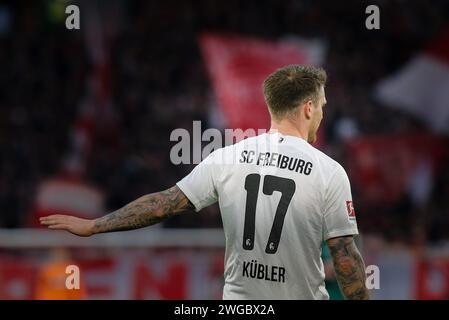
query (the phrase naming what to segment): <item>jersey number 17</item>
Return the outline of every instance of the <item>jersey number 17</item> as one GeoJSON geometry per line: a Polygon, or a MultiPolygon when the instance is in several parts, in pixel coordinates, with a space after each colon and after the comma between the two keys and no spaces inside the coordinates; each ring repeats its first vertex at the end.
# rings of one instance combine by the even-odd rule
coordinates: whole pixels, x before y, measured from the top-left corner
{"type": "MultiPolygon", "coordinates": [[[[265,251],[268,254],[273,254],[277,252],[286,213],[296,188],[295,182],[293,180],[270,175],[265,175],[263,182],[263,193],[268,196],[272,195],[274,191],[279,191],[281,194],[281,198],[277,207],[269,237],[265,251]]],[[[243,239],[243,248],[246,250],[252,250],[254,247],[256,208],[261,176],[258,174],[249,174],[245,180],[245,189],[247,193],[243,239]]]]}

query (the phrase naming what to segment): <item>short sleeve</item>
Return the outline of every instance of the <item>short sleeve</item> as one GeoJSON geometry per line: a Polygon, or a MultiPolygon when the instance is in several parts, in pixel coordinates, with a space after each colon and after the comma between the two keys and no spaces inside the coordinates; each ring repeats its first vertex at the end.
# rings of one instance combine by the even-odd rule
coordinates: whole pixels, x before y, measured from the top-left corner
{"type": "Polygon", "coordinates": [[[217,152],[215,151],[200,163],[185,177],[177,183],[177,185],[185,195],[192,203],[195,207],[196,212],[200,211],[203,208],[217,202],[218,198],[216,187],[216,180],[215,176],[219,173],[219,165],[216,160],[217,152]]]}
{"type": "Polygon", "coordinates": [[[341,165],[338,165],[331,177],[328,184],[325,195],[324,214],[324,225],[323,240],[327,240],[331,238],[349,235],[354,235],[358,234],[358,230],[352,198],[350,183],[347,174],[341,165]]]}

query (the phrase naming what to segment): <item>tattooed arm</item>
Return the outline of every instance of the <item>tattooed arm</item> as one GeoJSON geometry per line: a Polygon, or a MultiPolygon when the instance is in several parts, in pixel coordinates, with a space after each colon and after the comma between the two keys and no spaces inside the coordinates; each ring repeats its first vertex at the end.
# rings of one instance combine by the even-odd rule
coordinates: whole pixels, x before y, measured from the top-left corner
{"type": "Polygon", "coordinates": [[[71,216],[61,215],[55,215],[44,217],[40,219],[41,224],[45,225],[52,229],[66,230],[76,235],[83,236],[89,236],[93,234],[100,233],[129,230],[140,228],[152,225],[160,222],[171,216],[195,209],[193,205],[180,189],[176,186],[166,190],[161,192],[145,195],[130,203],[118,210],[95,220],[83,219],[71,216]]]}
{"type": "Polygon", "coordinates": [[[369,294],[365,282],[366,281],[365,266],[362,258],[355,244],[352,236],[344,236],[330,239],[327,241],[333,260],[336,277],[342,292],[346,299],[355,300],[365,300],[369,299],[369,294]]]}

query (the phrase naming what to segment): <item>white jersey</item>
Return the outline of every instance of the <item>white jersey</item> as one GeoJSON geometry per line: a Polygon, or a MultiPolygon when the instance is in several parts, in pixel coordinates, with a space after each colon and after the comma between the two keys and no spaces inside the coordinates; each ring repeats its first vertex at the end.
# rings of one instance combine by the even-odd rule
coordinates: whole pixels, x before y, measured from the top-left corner
{"type": "Polygon", "coordinates": [[[217,150],[212,153],[189,174],[176,184],[192,203],[197,211],[218,201],[220,209],[226,238],[224,299],[329,299],[324,283],[324,269],[321,257],[321,248],[323,241],[335,237],[358,234],[349,181],[345,171],[340,164],[313,147],[303,139],[278,133],[268,133],[244,140],[234,145],[217,150]]]}

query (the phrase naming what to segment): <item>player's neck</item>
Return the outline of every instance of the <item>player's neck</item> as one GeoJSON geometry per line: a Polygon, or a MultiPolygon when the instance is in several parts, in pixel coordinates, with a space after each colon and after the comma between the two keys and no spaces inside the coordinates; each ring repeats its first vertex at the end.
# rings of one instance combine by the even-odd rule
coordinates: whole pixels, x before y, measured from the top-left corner
{"type": "Polygon", "coordinates": [[[283,119],[285,120],[277,121],[271,121],[271,124],[269,132],[271,133],[275,132],[279,132],[281,134],[291,136],[298,137],[307,141],[308,134],[308,130],[307,129],[295,124],[295,123],[287,119],[283,119]]]}

